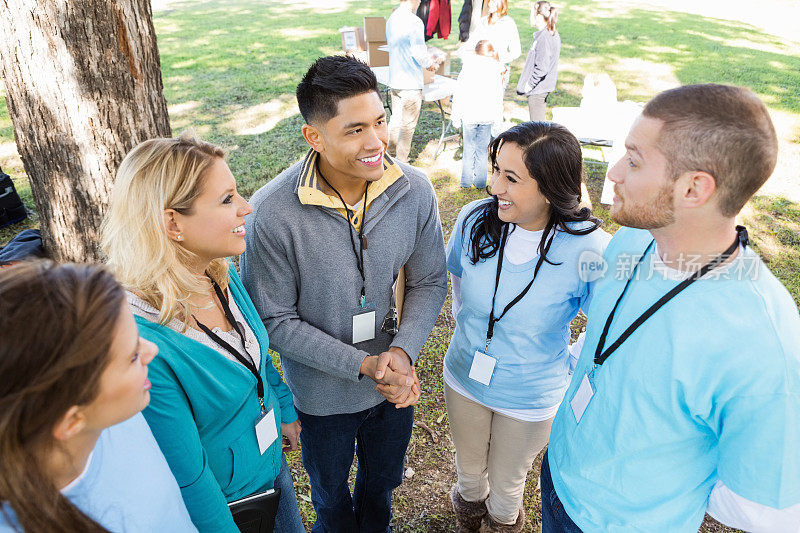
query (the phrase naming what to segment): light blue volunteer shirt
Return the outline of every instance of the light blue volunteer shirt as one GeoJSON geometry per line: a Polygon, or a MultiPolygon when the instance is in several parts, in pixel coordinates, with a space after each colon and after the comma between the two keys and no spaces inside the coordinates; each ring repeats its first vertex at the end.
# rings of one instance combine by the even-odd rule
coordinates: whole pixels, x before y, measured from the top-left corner
{"type": "MultiPolygon", "coordinates": [[[[177,533],[198,531],[191,522],[176,482],[142,414],[138,413],[130,419],[106,429],[102,432],[94,449],[87,467],[82,475],[62,492],[76,507],[107,529],[116,533],[177,533]]],[[[17,531],[0,515],[0,533],[17,531]]],[[[13,512],[6,503],[4,509],[14,522],[14,526],[19,527],[13,512]]]]}
{"type": "Polygon", "coordinates": [[[422,69],[432,65],[424,39],[424,23],[410,10],[410,3],[402,3],[390,16],[386,24],[386,33],[389,50],[389,88],[399,90],[421,90],[424,85],[422,69]]]}
{"type": "MultiPolygon", "coordinates": [[[[479,200],[466,205],[460,212],[447,246],[447,268],[452,274],[461,278],[461,307],[456,318],[456,328],[445,357],[445,365],[462,386],[481,403],[491,407],[511,409],[544,409],[559,404],[569,381],[568,369],[569,361],[568,345],[570,338],[569,323],[589,300],[593,283],[581,279],[578,272],[580,255],[587,250],[599,259],[610,236],[599,228],[588,235],[580,236],[558,231],[546,257],[557,265],[544,262],[530,290],[495,326],[488,354],[497,359],[489,387],[468,377],[476,349],[484,351],[488,322],[495,283],[498,254],[474,265],[468,259],[470,230],[475,217],[470,217],[468,231],[462,232],[464,218],[478,205],[492,200],[479,200]]],[[[515,266],[505,258],[496,299],[496,317],[526,287],[533,277],[538,254],[533,260],[515,266]]],[[[575,223],[573,227],[588,227],[590,223],[575,223]]]]}
{"type": "MultiPolygon", "coordinates": [[[[570,404],[582,379],[591,368],[598,339],[608,316],[632,270],[633,256],[642,254],[653,237],[645,230],[620,229],[606,249],[609,270],[597,286],[589,308],[586,340],[574,376],[552,427],[548,456],[554,487],[568,515],[583,531],[698,531],[712,487],[718,479],[739,496],[778,509],[800,502],[800,318],[791,296],[749,247],[739,254],[718,279],[702,279],[691,285],[649,318],[594,374],[594,394],[578,424],[570,404]]],[[[678,283],[656,273],[647,281],[653,260],[652,247],[618,308],[606,341],[606,348],[649,306],[678,283]]]]}

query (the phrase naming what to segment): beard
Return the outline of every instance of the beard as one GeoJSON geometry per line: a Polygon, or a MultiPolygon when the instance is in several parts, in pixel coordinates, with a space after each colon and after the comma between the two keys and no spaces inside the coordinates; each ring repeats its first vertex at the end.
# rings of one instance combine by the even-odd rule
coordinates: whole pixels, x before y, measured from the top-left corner
{"type": "Polygon", "coordinates": [[[645,203],[635,203],[625,199],[617,193],[620,201],[612,205],[610,212],[612,220],[623,226],[649,230],[660,228],[672,224],[675,219],[673,203],[673,188],[672,183],[668,183],[659,191],[654,199],[645,203]]]}

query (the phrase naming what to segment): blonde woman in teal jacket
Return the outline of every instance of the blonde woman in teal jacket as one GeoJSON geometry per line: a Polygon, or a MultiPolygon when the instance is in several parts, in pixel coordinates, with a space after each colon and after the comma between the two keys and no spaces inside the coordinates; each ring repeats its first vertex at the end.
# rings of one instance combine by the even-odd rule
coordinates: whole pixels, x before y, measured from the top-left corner
{"type": "Polygon", "coordinates": [[[143,337],[159,345],[160,358],[150,366],[151,403],[143,413],[174,474],[193,522],[200,532],[238,532],[227,503],[275,487],[282,489],[275,532],[303,532],[289,470],[282,451],[296,448],[300,430],[290,391],[270,360],[267,333],[233,266],[225,259],[244,252],[244,218],[253,208],[236,192],[236,182],[224,159],[224,151],[187,133],[176,139],[154,139],[141,143],[128,154],[119,169],[109,212],[102,227],[103,246],[117,275],[128,290],[127,298],[143,337]]]}

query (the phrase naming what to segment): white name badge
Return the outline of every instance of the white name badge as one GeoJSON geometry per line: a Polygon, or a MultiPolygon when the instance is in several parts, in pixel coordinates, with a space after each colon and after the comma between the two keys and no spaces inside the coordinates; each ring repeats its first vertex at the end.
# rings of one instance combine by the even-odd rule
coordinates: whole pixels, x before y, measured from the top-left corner
{"type": "Polygon", "coordinates": [[[375,320],[376,314],[374,310],[363,313],[354,314],[352,320],[353,327],[352,334],[352,344],[359,343],[365,341],[375,339],[375,320]]]}
{"type": "Polygon", "coordinates": [[[585,373],[579,387],[570,403],[577,423],[579,423],[594,393],[592,386],[587,376],[585,373]]]}
{"type": "Polygon", "coordinates": [[[494,358],[480,351],[476,350],[471,368],[468,377],[487,386],[489,386],[497,360],[494,358]]]}
{"type": "Polygon", "coordinates": [[[255,428],[260,451],[262,455],[272,444],[278,437],[277,425],[273,408],[267,413],[258,419],[255,428]]]}

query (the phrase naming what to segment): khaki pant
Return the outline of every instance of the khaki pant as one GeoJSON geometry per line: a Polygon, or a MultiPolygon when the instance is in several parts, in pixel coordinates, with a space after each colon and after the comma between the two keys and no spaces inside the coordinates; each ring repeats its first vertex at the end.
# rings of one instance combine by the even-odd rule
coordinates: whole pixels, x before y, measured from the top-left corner
{"type": "Polygon", "coordinates": [[[515,523],[522,503],[526,477],[536,457],[548,441],[553,418],[539,422],[529,422],[516,420],[497,413],[457,393],[445,384],[445,396],[452,437],[456,450],[456,464],[458,479],[458,490],[466,501],[477,501],[487,497],[486,504],[489,513],[494,520],[503,524],[515,523]]]}
{"type": "Polygon", "coordinates": [[[528,97],[528,103],[530,119],[532,121],[545,121],[546,104],[545,101],[549,93],[541,93],[539,94],[533,94],[528,97]]]}
{"type": "Polygon", "coordinates": [[[388,126],[389,140],[387,148],[389,155],[403,162],[408,162],[412,139],[419,118],[422,101],[422,90],[395,90],[390,90],[392,112],[388,126]]]}

